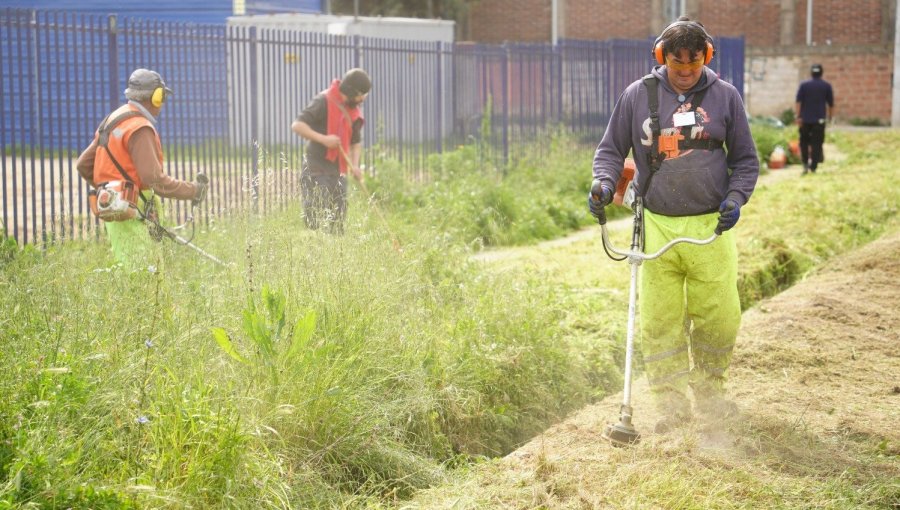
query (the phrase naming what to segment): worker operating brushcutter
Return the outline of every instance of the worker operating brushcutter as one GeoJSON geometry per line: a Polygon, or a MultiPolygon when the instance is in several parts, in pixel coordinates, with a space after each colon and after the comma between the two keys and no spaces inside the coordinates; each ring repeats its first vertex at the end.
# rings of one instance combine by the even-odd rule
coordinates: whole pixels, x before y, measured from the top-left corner
{"type": "Polygon", "coordinates": [[[91,186],[90,199],[92,211],[103,221],[115,259],[126,267],[137,269],[148,265],[147,255],[152,251],[152,240],[161,238],[165,233],[160,230],[158,219],[160,208],[158,197],[192,201],[196,205],[205,198],[208,182],[204,177],[192,183],[173,178],[164,172],[162,144],[155,125],[166,100],[173,93],[157,72],[145,69],[137,69],[131,75],[124,93],[128,102],[109,114],[100,124],[91,143],[78,158],[76,166],[81,177],[91,186]]]}
{"type": "Polygon", "coordinates": [[[304,219],[307,227],[313,230],[321,229],[333,233],[342,233],[347,206],[347,183],[346,176],[349,172],[362,183],[362,176],[359,167],[364,119],[361,106],[368,96],[372,85],[369,75],[362,69],[354,68],[346,72],[342,79],[335,79],[328,88],[314,97],[291,125],[292,131],[309,142],[308,150],[305,154],[301,175],[301,185],[304,219]]]}
{"type": "Polygon", "coordinates": [[[643,359],[654,399],[663,416],[654,429],[662,434],[689,421],[693,415],[687,389],[691,387],[697,412],[717,418],[738,412],[736,406],[726,398],[725,384],[741,316],[737,285],[737,251],[732,231],[757,182],[759,164],[741,96],[732,85],[720,80],[707,66],[715,54],[714,42],[701,24],[683,17],[666,27],[655,41],[651,52],[659,65],[649,75],[631,84],[617,101],[609,125],[595,153],[592,188],[588,199],[591,212],[600,219],[611,200],[630,150],[635,150],[636,173],[634,184],[644,252],[653,253],[676,238],[702,239],[719,232],[720,238],[703,245],[680,243],[644,265],[640,278],[640,327],[643,359]]]}

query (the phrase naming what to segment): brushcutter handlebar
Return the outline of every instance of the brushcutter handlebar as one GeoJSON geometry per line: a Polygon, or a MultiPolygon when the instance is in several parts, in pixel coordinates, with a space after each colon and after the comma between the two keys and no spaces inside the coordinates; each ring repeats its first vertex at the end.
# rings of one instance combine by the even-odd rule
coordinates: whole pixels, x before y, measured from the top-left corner
{"type": "Polygon", "coordinates": [[[655,259],[659,257],[674,246],[681,243],[685,243],[697,245],[706,245],[712,243],[720,236],[716,233],[705,239],[699,239],[682,237],[671,240],[657,251],[651,254],[646,254],[638,250],[624,250],[614,247],[608,238],[608,230],[606,225],[601,225],[602,237],[603,245],[611,252],[632,260],[642,261],[655,259]]]}

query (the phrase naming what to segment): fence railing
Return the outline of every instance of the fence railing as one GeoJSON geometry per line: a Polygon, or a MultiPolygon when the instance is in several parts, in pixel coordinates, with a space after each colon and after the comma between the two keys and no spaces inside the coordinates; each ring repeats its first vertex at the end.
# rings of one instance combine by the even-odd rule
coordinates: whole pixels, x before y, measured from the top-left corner
{"type": "MultiPolygon", "coordinates": [[[[191,179],[200,171],[210,174],[212,187],[204,214],[221,215],[253,206],[264,212],[293,203],[299,194],[299,171],[304,143],[290,131],[290,125],[311,98],[350,67],[363,67],[373,76],[373,89],[365,105],[364,147],[378,146],[378,156],[397,159],[411,178],[427,178],[426,157],[474,141],[490,145],[496,167],[516,158],[516,149],[527,143],[541,148],[550,129],[561,126],[586,140],[599,141],[617,96],[629,84],[650,70],[649,40],[563,41],[559,44],[453,44],[339,36],[243,26],[204,25],[55,11],[7,8],[0,11],[0,158],[2,169],[2,229],[20,243],[38,243],[94,235],[98,224],[88,211],[85,187],[73,165],[79,151],[88,145],[101,119],[124,101],[123,93],[130,71],[141,66],[159,71],[176,93],[163,109],[158,127],[165,148],[167,173],[181,179],[191,179]],[[261,170],[269,186],[260,186],[261,170]]],[[[743,90],[743,39],[717,39],[717,56],[710,65],[723,78],[743,90]]],[[[370,149],[364,155],[370,170],[375,156],[370,149]]],[[[186,213],[179,202],[174,204],[177,219],[186,213]]]]}

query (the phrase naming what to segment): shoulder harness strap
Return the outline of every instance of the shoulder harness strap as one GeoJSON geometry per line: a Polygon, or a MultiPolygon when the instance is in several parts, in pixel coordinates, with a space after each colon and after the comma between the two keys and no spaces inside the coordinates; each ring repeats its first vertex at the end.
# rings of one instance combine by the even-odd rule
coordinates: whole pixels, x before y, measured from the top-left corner
{"type": "Polygon", "coordinates": [[[647,162],[650,171],[646,182],[639,194],[639,198],[645,195],[655,174],[661,166],[662,162],[665,157],[665,153],[661,153],[659,149],[659,140],[661,131],[658,110],[659,103],[658,92],[658,81],[652,73],[644,76],[642,80],[647,92],[650,119],[651,139],[651,146],[647,156],[647,162]]]}
{"type": "MultiPolygon", "coordinates": [[[[104,119],[98,128],[98,144],[105,149],[115,167],[126,181],[133,183],[133,179],[126,173],[124,169],[111,152],[108,147],[109,136],[112,130],[122,122],[128,119],[143,115],[140,112],[132,110],[121,114],[110,121],[111,114],[104,119]]],[[[145,204],[147,203],[146,197],[138,189],[138,195],[145,204]]]]}

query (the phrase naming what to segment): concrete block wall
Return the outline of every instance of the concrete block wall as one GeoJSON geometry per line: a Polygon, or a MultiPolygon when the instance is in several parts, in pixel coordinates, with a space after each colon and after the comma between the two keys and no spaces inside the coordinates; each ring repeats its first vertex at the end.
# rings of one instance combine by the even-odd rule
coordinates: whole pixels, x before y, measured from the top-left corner
{"type": "Polygon", "coordinates": [[[809,68],[801,57],[771,54],[747,55],[745,59],[745,88],[744,93],[745,107],[750,115],[759,115],[780,117],[783,111],[793,106],[797,89],[801,80],[806,78],[806,74],[801,71],[809,68]]]}

